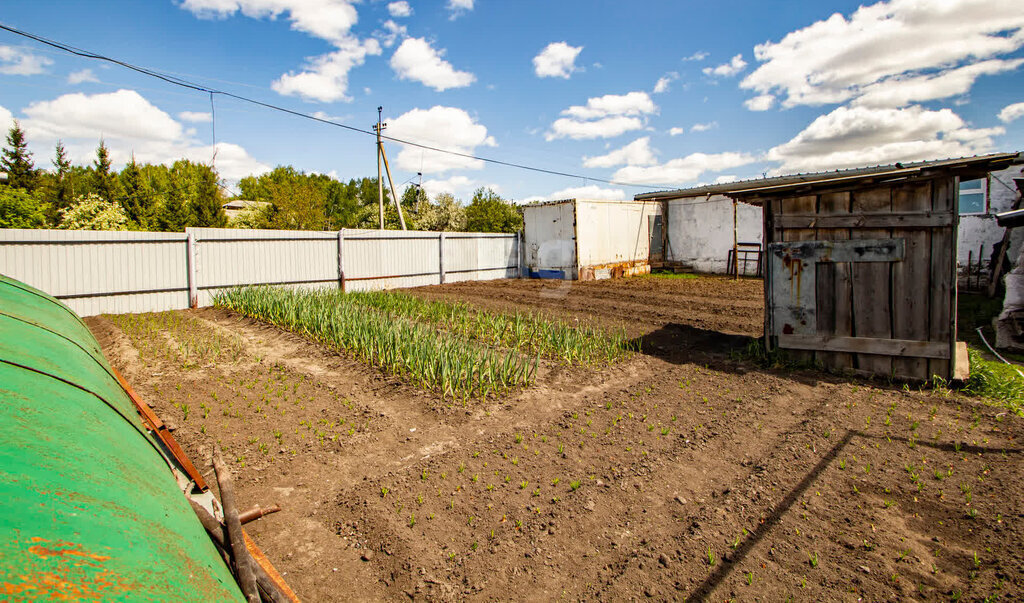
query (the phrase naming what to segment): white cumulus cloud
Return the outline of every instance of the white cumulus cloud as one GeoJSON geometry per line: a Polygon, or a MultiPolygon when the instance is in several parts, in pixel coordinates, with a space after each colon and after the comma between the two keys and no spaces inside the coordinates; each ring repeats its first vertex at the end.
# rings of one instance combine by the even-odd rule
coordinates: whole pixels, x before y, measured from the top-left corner
{"type": "Polygon", "coordinates": [[[312,58],[302,71],[284,74],[272,84],[272,89],[283,95],[296,95],[308,100],[324,102],[348,101],[352,98],[347,93],[349,72],[352,68],[363,64],[367,56],[381,54],[380,44],[374,38],[361,42],[354,38],[348,38],[340,43],[337,51],[312,58]]]}
{"type": "Polygon", "coordinates": [[[862,87],[859,91],[860,95],[853,99],[851,105],[864,105],[874,107],[903,107],[912,103],[940,99],[967,94],[977,78],[982,75],[991,75],[1013,70],[1024,64],[1024,59],[1006,60],[993,59],[931,74],[919,75],[897,75],[862,87]]]}
{"type": "MultiPolygon", "coordinates": [[[[487,128],[473,119],[466,111],[455,107],[435,106],[428,109],[414,109],[396,118],[388,119],[387,134],[396,138],[434,147],[472,155],[478,146],[497,146],[494,138],[488,134],[487,128]]],[[[480,160],[428,150],[404,144],[396,159],[396,166],[411,172],[440,173],[456,169],[482,169],[485,163],[480,160]]]]}
{"type": "Polygon", "coordinates": [[[672,159],[664,163],[647,166],[625,166],[614,173],[614,180],[633,183],[676,186],[696,182],[706,173],[713,173],[753,163],[757,159],[748,153],[724,152],[715,154],[695,153],[680,158],[672,159]]]}
{"type": "Polygon", "coordinates": [[[227,18],[240,12],[247,17],[257,19],[267,18],[273,20],[286,14],[292,28],[322,39],[333,42],[340,42],[345,40],[358,19],[358,15],[353,3],[345,0],[183,0],[179,6],[201,18],[227,18]]]}
{"type": "Polygon", "coordinates": [[[397,18],[411,16],[413,12],[408,1],[404,0],[399,0],[394,2],[390,2],[387,6],[390,16],[397,18]]]}
{"type": "Polygon", "coordinates": [[[0,74],[7,75],[22,75],[27,76],[45,73],[47,67],[53,64],[52,60],[47,57],[35,54],[30,49],[5,45],[0,45],[0,74]]]}
{"type": "Polygon", "coordinates": [[[640,117],[612,116],[594,120],[584,121],[567,118],[560,118],[553,122],[551,129],[544,137],[549,141],[560,138],[584,139],[607,138],[615,137],[628,132],[644,128],[645,123],[640,117]]]}
{"type": "Polygon", "coordinates": [[[817,118],[791,140],[769,150],[765,158],[780,163],[777,173],[788,173],[853,167],[919,160],[967,156],[991,151],[993,144],[990,137],[1004,133],[1002,128],[973,129],[958,115],[949,109],[929,110],[916,105],[904,108],[840,107],[817,118]]]}
{"type": "Polygon", "coordinates": [[[570,187],[558,190],[546,195],[532,196],[522,200],[523,203],[538,201],[547,201],[571,199],[616,200],[626,200],[630,198],[627,192],[621,189],[613,188],[608,188],[597,185],[584,185],[586,186],[570,187]]]}
{"type": "Polygon", "coordinates": [[[594,168],[608,168],[620,165],[651,165],[657,163],[655,152],[650,146],[650,137],[642,137],[618,149],[612,151],[604,155],[592,157],[583,157],[583,167],[594,168]]]}
{"type": "Polygon", "coordinates": [[[717,121],[711,121],[713,122],[699,123],[695,123],[691,128],[691,132],[701,132],[710,130],[718,127],[717,121]]]}
{"type": "Polygon", "coordinates": [[[450,14],[449,19],[454,20],[466,12],[472,11],[474,7],[474,0],[448,0],[446,7],[450,14]]]}
{"type": "Polygon", "coordinates": [[[772,108],[775,102],[775,97],[771,94],[762,94],[746,100],[743,105],[749,110],[754,111],[766,111],[772,108]]]}
{"type": "Polygon", "coordinates": [[[664,77],[659,78],[654,87],[653,92],[657,94],[667,92],[670,88],[671,83],[679,78],[678,72],[668,72],[664,77]]]}
{"type": "Polygon", "coordinates": [[[684,134],[685,130],[683,127],[671,127],[668,132],[670,136],[676,136],[684,134]]]}
{"type": "Polygon", "coordinates": [[[635,91],[622,95],[611,94],[588,99],[587,104],[571,106],[562,112],[563,117],[556,120],[545,135],[546,140],[550,141],[558,138],[589,139],[614,137],[630,131],[639,130],[646,125],[646,116],[657,112],[658,108],[647,92],[635,91]]]}
{"type": "Polygon", "coordinates": [[[458,199],[468,197],[472,191],[477,185],[477,181],[461,175],[457,175],[444,179],[430,179],[422,181],[422,188],[430,198],[434,198],[441,193],[449,193],[458,199]]]}
{"type": "Polygon", "coordinates": [[[783,98],[782,107],[839,103],[864,95],[863,105],[900,107],[910,103],[964,94],[979,76],[1016,68],[1016,61],[988,61],[997,56],[1013,52],[1024,46],[1024,13],[1018,0],[893,0],[859,7],[848,18],[839,13],[788,34],[777,42],[766,42],[755,47],[754,56],[761,64],[741,82],[741,86],[765,94],[772,93],[783,98]]]}
{"type": "Polygon", "coordinates": [[[731,77],[736,75],[746,67],[747,63],[743,59],[741,54],[736,54],[729,62],[713,67],[704,68],[702,71],[705,75],[720,77],[731,77]]]}
{"type": "MultiPolygon", "coordinates": [[[[23,110],[24,117],[21,121],[31,148],[41,156],[49,156],[57,140],[63,141],[72,160],[80,164],[87,164],[95,158],[95,149],[101,137],[109,148],[114,166],[124,165],[133,155],[139,162],[168,163],[185,158],[209,163],[215,148],[196,139],[193,132],[134,90],[123,89],[114,92],[89,95],[77,93],[63,95],[52,100],[34,102],[23,110]]],[[[244,176],[269,170],[269,166],[251,157],[243,147],[227,142],[217,143],[216,167],[221,176],[229,180],[236,180],[244,176]]]]}
{"type": "Polygon", "coordinates": [[[998,118],[1005,123],[1009,123],[1023,116],[1024,116],[1024,102],[1021,102],[1008,105],[1002,109],[998,115],[998,118]]]}
{"type": "Polygon", "coordinates": [[[578,70],[575,64],[576,59],[582,50],[583,46],[574,47],[563,41],[548,44],[540,53],[533,58],[535,73],[538,77],[557,77],[569,79],[572,73],[578,70]]]}
{"type": "Polygon", "coordinates": [[[398,39],[406,38],[407,34],[407,27],[399,24],[393,20],[389,19],[382,24],[382,29],[374,32],[375,39],[378,39],[383,47],[388,48],[392,47],[398,39]]]}
{"type": "Polygon", "coordinates": [[[438,91],[443,91],[450,88],[459,88],[469,86],[477,79],[472,73],[457,70],[448,62],[443,59],[444,51],[435,50],[428,41],[422,38],[407,38],[394,53],[390,61],[390,65],[399,78],[418,81],[438,91]]]}
{"type": "Polygon", "coordinates": [[[178,118],[183,121],[194,123],[211,123],[213,118],[212,113],[208,112],[201,112],[186,111],[178,113],[178,118]]]}
{"type": "Polygon", "coordinates": [[[282,75],[272,83],[272,89],[283,95],[299,96],[305,100],[323,102],[352,101],[348,93],[349,71],[364,64],[366,57],[381,54],[381,44],[375,39],[360,40],[351,34],[351,30],[358,20],[358,14],[354,6],[354,0],[182,0],[180,7],[200,18],[227,18],[239,13],[252,19],[270,19],[287,18],[292,29],[329,42],[336,49],[332,52],[308,59],[304,68],[299,72],[291,71],[282,75]]]}
{"type": "Polygon", "coordinates": [[[705,51],[695,51],[692,55],[682,58],[682,61],[702,61],[709,56],[709,53],[705,51]]]}
{"type": "Polygon", "coordinates": [[[7,133],[14,123],[14,118],[11,112],[3,106],[0,106],[0,132],[7,133]]]}
{"type": "Polygon", "coordinates": [[[69,74],[66,82],[71,85],[76,85],[87,82],[92,83],[97,83],[99,80],[91,69],[86,68],[69,74]]]}
{"type": "Polygon", "coordinates": [[[38,135],[55,138],[70,138],[85,137],[97,139],[101,136],[108,138],[171,141],[182,139],[184,128],[169,115],[151,103],[134,90],[122,89],[115,92],[90,95],[79,93],[66,94],[51,101],[40,101],[32,103],[23,111],[26,116],[25,125],[30,128],[38,135]]]}

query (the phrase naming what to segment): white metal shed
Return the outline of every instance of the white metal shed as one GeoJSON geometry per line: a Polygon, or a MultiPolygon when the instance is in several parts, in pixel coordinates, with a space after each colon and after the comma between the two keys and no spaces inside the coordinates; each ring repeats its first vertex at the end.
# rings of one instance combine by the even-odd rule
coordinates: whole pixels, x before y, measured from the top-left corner
{"type": "Polygon", "coordinates": [[[527,205],[523,207],[524,217],[525,265],[531,278],[550,278],[572,280],[592,280],[649,273],[653,253],[654,260],[660,260],[662,235],[661,230],[661,204],[656,202],[569,199],[527,205]]]}

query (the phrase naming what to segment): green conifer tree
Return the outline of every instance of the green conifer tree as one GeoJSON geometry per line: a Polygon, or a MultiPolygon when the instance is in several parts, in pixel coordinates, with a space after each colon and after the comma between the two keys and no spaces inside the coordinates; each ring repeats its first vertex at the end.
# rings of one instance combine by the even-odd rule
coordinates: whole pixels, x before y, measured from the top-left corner
{"type": "Polygon", "coordinates": [[[6,184],[12,188],[25,190],[30,193],[35,189],[37,180],[35,170],[27,144],[24,132],[21,128],[19,122],[15,120],[7,135],[6,142],[7,146],[3,150],[0,164],[7,175],[6,184]]]}
{"type": "Polygon", "coordinates": [[[106,146],[102,138],[96,151],[97,157],[94,162],[93,183],[93,187],[96,194],[108,201],[115,201],[119,202],[123,197],[123,193],[116,172],[111,171],[111,161],[109,155],[109,150],[106,146]]]}

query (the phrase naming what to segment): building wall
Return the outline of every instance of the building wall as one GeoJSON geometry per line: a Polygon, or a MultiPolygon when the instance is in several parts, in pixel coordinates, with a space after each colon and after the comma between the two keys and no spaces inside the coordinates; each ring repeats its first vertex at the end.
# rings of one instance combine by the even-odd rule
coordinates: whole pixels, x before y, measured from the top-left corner
{"type": "Polygon", "coordinates": [[[653,216],[660,215],[660,203],[629,201],[620,202],[577,200],[576,205],[578,265],[581,279],[604,278],[649,272],[650,241],[653,216]]]}
{"type": "MultiPolygon", "coordinates": [[[[670,261],[686,264],[698,272],[713,273],[726,273],[728,254],[733,244],[733,214],[732,199],[723,195],[714,195],[668,201],[668,243],[665,257],[670,261]]],[[[760,207],[738,202],[737,208],[738,242],[762,242],[762,211],[760,207]]]]}
{"type": "Polygon", "coordinates": [[[575,211],[574,201],[569,201],[524,206],[524,228],[525,266],[529,276],[535,277],[573,279],[577,278],[575,211]]]}
{"type": "MultiPolygon", "coordinates": [[[[1017,190],[1012,178],[1022,178],[1022,167],[1012,166],[1007,169],[989,174],[987,185],[989,211],[984,214],[961,215],[958,230],[957,260],[959,265],[966,266],[970,254],[974,254],[972,259],[976,262],[980,246],[984,245],[983,256],[984,260],[989,260],[994,245],[1002,241],[1004,230],[996,224],[995,214],[1010,209],[1017,197],[1017,190]]],[[[1015,233],[1011,238],[1011,245],[1007,256],[1013,259],[1018,257],[1024,233],[1015,233]]]]}

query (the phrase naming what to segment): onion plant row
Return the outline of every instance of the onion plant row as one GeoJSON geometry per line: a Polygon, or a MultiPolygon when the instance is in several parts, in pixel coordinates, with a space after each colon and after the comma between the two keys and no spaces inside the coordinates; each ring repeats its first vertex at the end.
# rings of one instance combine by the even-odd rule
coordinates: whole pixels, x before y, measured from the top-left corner
{"type": "Polygon", "coordinates": [[[539,357],[530,357],[513,350],[503,352],[481,345],[467,345],[466,340],[451,333],[438,331],[433,325],[415,320],[406,315],[398,316],[366,304],[355,303],[347,296],[325,291],[294,290],[269,287],[246,287],[222,291],[215,296],[215,304],[294,331],[331,346],[348,350],[363,360],[394,374],[406,377],[425,388],[438,390],[447,396],[466,398],[504,392],[513,387],[528,384],[535,378],[539,357]]]}
{"type": "Polygon", "coordinates": [[[638,349],[637,343],[627,338],[623,330],[610,331],[584,324],[572,324],[564,321],[549,319],[534,313],[508,313],[477,310],[463,302],[429,301],[403,292],[362,292],[346,294],[334,291],[338,304],[353,304],[375,309],[395,316],[434,323],[452,333],[490,345],[519,350],[572,364],[591,364],[615,360],[629,351],[638,349]]]}

